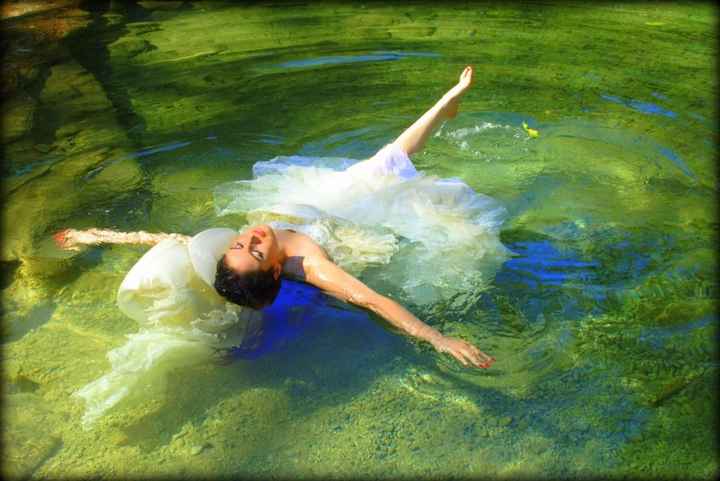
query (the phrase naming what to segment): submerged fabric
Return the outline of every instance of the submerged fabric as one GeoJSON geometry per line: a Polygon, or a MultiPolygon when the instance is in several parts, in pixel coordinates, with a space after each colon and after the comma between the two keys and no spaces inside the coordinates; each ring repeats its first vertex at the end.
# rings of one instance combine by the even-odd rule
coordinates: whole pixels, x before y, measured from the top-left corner
{"type": "Polygon", "coordinates": [[[161,242],[148,251],[127,274],[118,290],[117,303],[121,311],[139,323],[140,331],[129,336],[126,344],[109,352],[110,372],[85,386],[74,394],[87,402],[82,424],[88,427],[108,410],[123,400],[152,387],[154,392],[161,392],[167,373],[171,370],[201,363],[211,360],[216,350],[240,344],[249,333],[257,329],[262,317],[259,312],[228,303],[200,278],[193,267],[188,245],[169,238],[161,242]]]}
{"type": "Polygon", "coordinates": [[[190,258],[194,269],[196,273],[208,286],[213,287],[217,269],[217,264],[229,247],[232,241],[239,233],[233,229],[225,228],[212,228],[201,232],[193,237],[190,241],[188,246],[190,258]]]}

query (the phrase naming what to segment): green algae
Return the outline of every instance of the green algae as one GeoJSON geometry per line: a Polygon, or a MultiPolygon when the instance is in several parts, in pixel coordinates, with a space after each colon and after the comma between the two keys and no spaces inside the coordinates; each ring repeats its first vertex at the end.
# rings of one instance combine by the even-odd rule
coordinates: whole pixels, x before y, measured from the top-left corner
{"type": "MultiPolygon", "coordinates": [[[[715,13],[708,5],[577,4],[433,6],[421,3],[404,5],[240,6],[219,2],[141,2],[138,12],[114,3],[102,16],[112,34],[95,25],[108,53],[95,68],[66,57],[52,65],[38,98],[11,104],[3,133],[14,174],[6,180],[3,260],[20,266],[3,289],[4,384],[8,405],[4,440],[14,461],[10,475],[40,478],[246,475],[250,477],[426,477],[710,476],[717,472],[711,414],[715,396],[717,291],[714,141],[717,83],[712,67],[715,13]],[[203,366],[173,373],[164,389],[153,388],[118,406],[90,432],[81,430],[82,403],[70,394],[108,370],[107,353],[138,328],[114,306],[116,288],[143,248],[94,248],[71,258],[51,260],[38,251],[39,240],[56,228],[94,226],[192,233],[218,224],[212,206],[212,187],[225,181],[250,178],[253,162],[289,154],[366,156],[398,134],[450,86],[465,63],[473,63],[479,75],[456,120],[448,121],[414,162],[432,175],[461,177],[475,189],[501,200],[509,210],[502,241],[519,252],[524,245],[551,245],[554,250],[525,269],[503,272],[491,290],[441,301],[415,312],[446,334],[467,338],[498,359],[492,370],[470,373],[426,346],[404,340],[369,319],[338,315],[307,327],[300,338],[259,359],[227,367],[203,366]],[[559,256],[592,265],[580,268],[541,266],[559,256]],[[614,97],[653,104],[677,116],[653,114],[614,97]],[[436,55],[396,56],[381,62],[367,59],[386,51],[436,55]],[[533,140],[521,129],[523,120],[541,133],[533,140]],[[551,274],[566,276],[556,285],[551,274]]],[[[243,218],[222,218],[224,225],[241,226],[243,218]]]]}
{"type": "Polygon", "coordinates": [[[40,101],[46,106],[42,113],[45,118],[45,127],[55,130],[53,149],[62,156],[40,175],[26,181],[21,188],[11,192],[5,200],[3,260],[19,259],[34,253],[34,245],[50,226],[57,225],[59,221],[82,207],[108,199],[137,185],[143,178],[135,163],[129,160],[113,162],[123,151],[123,143],[127,144],[126,136],[119,128],[111,112],[107,111],[109,104],[97,81],[75,63],[66,63],[54,67],[43,91],[40,101]],[[42,223],[31,213],[41,213],[42,223]]]}
{"type": "Polygon", "coordinates": [[[5,454],[6,468],[3,473],[12,477],[20,477],[39,468],[43,463],[54,455],[63,444],[58,434],[52,432],[52,426],[57,426],[57,422],[41,398],[33,393],[21,393],[8,394],[4,402],[5,415],[14,420],[11,428],[3,431],[3,442],[9,448],[5,454]]]}

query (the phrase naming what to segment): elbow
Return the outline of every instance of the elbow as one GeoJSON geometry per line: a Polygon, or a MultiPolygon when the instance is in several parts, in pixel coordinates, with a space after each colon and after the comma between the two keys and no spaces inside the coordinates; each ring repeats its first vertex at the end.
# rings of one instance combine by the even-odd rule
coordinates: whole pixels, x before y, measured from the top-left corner
{"type": "Polygon", "coordinates": [[[371,304],[368,300],[367,296],[359,293],[353,293],[351,292],[346,294],[345,301],[354,305],[367,309],[371,309],[371,304]]]}
{"type": "Polygon", "coordinates": [[[362,293],[354,292],[356,293],[348,293],[345,300],[347,302],[367,310],[369,310],[375,313],[379,313],[380,308],[380,304],[376,296],[370,296],[366,294],[362,293]]]}
{"type": "Polygon", "coordinates": [[[371,296],[360,296],[355,299],[354,304],[384,318],[386,317],[387,308],[387,304],[388,300],[382,296],[378,295],[373,295],[371,296]]]}

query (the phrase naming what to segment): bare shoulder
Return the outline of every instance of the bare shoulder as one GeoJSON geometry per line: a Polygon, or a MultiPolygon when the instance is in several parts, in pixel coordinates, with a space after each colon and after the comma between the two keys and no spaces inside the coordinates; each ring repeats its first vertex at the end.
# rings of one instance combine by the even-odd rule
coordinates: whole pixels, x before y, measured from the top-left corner
{"type": "Polygon", "coordinates": [[[283,275],[299,280],[308,282],[308,272],[313,270],[316,265],[320,262],[326,262],[330,261],[329,257],[322,247],[311,238],[304,234],[289,230],[284,230],[282,235],[286,250],[287,258],[283,265],[283,275]]]}
{"type": "Polygon", "coordinates": [[[285,244],[288,257],[302,257],[309,260],[318,259],[324,259],[328,261],[329,257],[323,248],[310,237],[302,233],[286,230],[285,233],[285,244]]]}

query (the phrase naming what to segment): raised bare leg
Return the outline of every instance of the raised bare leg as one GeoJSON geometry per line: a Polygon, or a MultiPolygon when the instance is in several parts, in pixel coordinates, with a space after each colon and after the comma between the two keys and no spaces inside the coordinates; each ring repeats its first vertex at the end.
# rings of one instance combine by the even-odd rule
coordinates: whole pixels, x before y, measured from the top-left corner
{"type": "Polygon", "coordinates": [[[471,86],[473,79],[473,70],[471,66],[467,66],[461,74],[458,84],[452,88],[432,107],[408,128],[393,142],[398,145],[409,155],[421,151],[427,139],[438,124],[442,121],[450,118],[454,118],[457,114],[459,102],[462,96],[471,86]]]}

